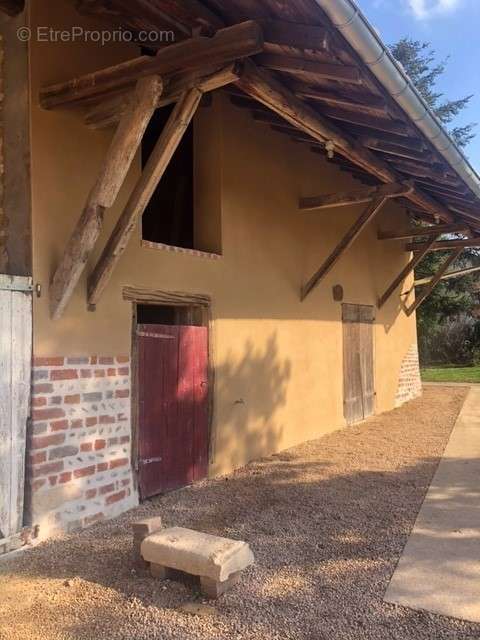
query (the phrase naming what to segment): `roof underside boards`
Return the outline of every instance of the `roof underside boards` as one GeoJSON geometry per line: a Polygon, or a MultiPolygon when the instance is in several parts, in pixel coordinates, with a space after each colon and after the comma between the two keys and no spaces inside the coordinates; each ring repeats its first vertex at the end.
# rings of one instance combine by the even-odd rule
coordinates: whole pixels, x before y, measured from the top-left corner
{"type": "MultiPolygon", "coordinates": [[[[314,0],[182,0],[75,0],[78,10],[103,17],[112,23],[134,31],[173,31],[177,42],[201,33],[210,34],[220,28],[250,19],[258,21],[263,28],[265,43],[264,51],[253,59],[258,68],[263,68],[300,100],[387,166],[399,180],[414,180],[417,189],[451,212],[453,219],[467,221],[474,231],[480,231],[480,202],[453,169],[416,127],[363,63],[352,48],[333,26],[314,0]]],[[[301,143],[309,144],[314,152],[325,154],[323,143],[302,132],[233,85],[229,89],[232,101],[238,106],[250,110],[254,118],[301,143]]],[[[330,160],[366,184],[380,184],[379,178],[336,152],[330,160]]],[[[431,212],[405,199],[405,204],[414,215],[429,221],[435,220],[431,212]]]]}

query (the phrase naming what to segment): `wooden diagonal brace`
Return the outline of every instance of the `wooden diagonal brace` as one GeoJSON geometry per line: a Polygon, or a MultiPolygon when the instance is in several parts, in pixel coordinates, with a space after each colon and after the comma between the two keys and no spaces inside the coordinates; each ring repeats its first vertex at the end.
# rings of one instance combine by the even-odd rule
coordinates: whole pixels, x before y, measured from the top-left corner
{"type": "MultiPolygon", "coordinates": [[[[476,273],[480,271],[480,266],[473,267],[454,271],[444,274],[441,278],[441,280],[453,279],[458,278],[476,273]]],[[[432,281],[432,277],[427,277],[417,280],[415,280],[414,285],[415,287],[430,284],[432,281]]]]}
{"type": "Polygon", "coordinates": [[[427,299],[452,263],[459,257],[463,250],[463,247],[454,251],[444,262],[432,279],[429,285],[425,287],[425,289],[420,296],[417,297],[412,305],[405,310],[407,316],[412,315],[415,310],[427,299]]]}
{"type": "Polygon", "coordinates": [[[301,294],[301,300],[304,300],[309,293],[315,288],[323,277],[330,271],[341,256],[353,243],[358,236],[365,227],[376,215],[381,209],[387,200],[385,195],[374,200],[348,231],[336,247],[321,266],[302,289],[301,294]]]}
{"type": "Polygon", "coordinates": [[[429,239],[429,240],[423,247],[421,251],[415,253],[410,261],[393,281],[384,293],[379,299],[377,304],[379,309],[385,304],[397,288],[417,266],[429,252],[439,236],[436,234],[432,234],[429,239]]]}
{"type": "Polygon", "coordinates": [[[95,184],[89,195],[82,214],[68,243],[61,261],[56,270],[50,286],[50,307],[52,318],[57,319],[62,314],[69,300],[100,234],[105,208],[112,206],[124,181],[158,101],[163,85],[159,76],[152,76],[138,81],[132,100],[115,133],[95,184]]]}
{"type": "Polygon", "coordinates": [[[185,93],[174,109],[148,161],[143,173],[131,195],[129,200],[113,231],[107,244],[88,282],[88,299],[89,305],[96,305],[109,281],[114,269],[126,247],[138,220],[142,215],[150,200],[196,111],[203,94],[199,89],[192,89],[185,93]]]}

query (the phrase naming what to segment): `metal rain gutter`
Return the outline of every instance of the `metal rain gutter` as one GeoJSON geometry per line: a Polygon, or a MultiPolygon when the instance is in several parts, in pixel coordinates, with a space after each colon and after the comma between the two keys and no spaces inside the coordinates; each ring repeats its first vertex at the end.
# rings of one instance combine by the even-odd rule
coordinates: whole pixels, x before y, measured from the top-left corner
{"type": "Polygon", "coordinates": [[[319,5],[376,77],[398,104],[464,181],[476,196],[480,198],[480,178],[465,156],[450,137],[438,119],[418,91],[402,67],[394,58],[373,27],[353,0],[314,0],[319,5]]]}

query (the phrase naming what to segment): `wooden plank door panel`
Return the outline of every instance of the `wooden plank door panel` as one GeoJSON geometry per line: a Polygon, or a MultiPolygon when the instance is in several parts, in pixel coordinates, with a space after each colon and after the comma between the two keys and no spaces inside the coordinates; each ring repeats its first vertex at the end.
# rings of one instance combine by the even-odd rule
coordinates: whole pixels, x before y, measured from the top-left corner
{"type": "Polygon", "coordinates": [[[141,496],[144,498],[188,485],[206,477],[208,468],[208,331],[206,327],[187,326],[139,325],[137,332],[139,344],[139,456],[141,496]]]}
{"type": "Polygon", "coordinates": [[[31,362],[32,354],[32,310],[31,279],[0,275],[0,538],[15,534],[22,528],[23,520],[26,433],[26,427],[30,409],[31,362]]]}
{"type": "Polygon", "coordinates": [[[358,422],[373,414],[375,409],[374,370],[373,347],[373,330],[374,310],[372,306],[345,304],[342,307],[343,331],[344,390],[344,416],[348,425],[358,422]]]}

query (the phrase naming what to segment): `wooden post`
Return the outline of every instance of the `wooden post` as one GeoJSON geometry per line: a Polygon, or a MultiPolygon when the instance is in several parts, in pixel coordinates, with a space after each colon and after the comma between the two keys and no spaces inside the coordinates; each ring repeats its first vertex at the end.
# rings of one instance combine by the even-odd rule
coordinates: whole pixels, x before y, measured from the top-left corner
{"type": "Polygon", "coordinates": [[[425,287],[425,289],[421,295],[417,297],[413,304],[408,308],[406,310],[407,317],[408,316],[412,315],[415,310],[427,299],[452,263],[459,257],[463,250],[463,247],[453,252],[444,262],[432,279],[429,285],[425,287]]]}
{"type": "Polygon", "coordinates": [[[101,230],[105,208],[112,206],[123,183],[156,106],[163,87],[161,79],[156,75],[139,80],[128,110],[122,118],[113,139],[95,184],[89,195],[82,214],[68,243],[61,261],[53,277],[50,288],[50,306],[52,318],[56,319],[61,316],[85,267],[87,261],[95,245],[101,230]]]}
{"type": "Polygon", "coordinates": [[[301,298],[303,301],[310,292],[333,267],[345,250],[349,248],[364,228],[376,215],[381,209],[387,200],[387,196],[383,196],[374,200],[348,231],[330,255],[302,289],[301,298]]]}
{"type": "Polygon", "coordinates": [[[436,234],[432,234],[428,242],[423,247],[421,251],[415,253],[412,258],[379,299],[377,305],[380,310],[397,288],[416,267],[430,251],[433,245],[439,236],[436,234]]]}
{"type": "Polygon", "coordinates": [[[115,267],[126,247],[137,222],[144,212],[167,167],[194,115],[203,94],[199,89],[192,89],[185,93],[174,109],[150,157],[142,175],[130,197],[128,202],[88,282],[88,299],[89,305],[96,305],[109,281],[115,267]]]}

